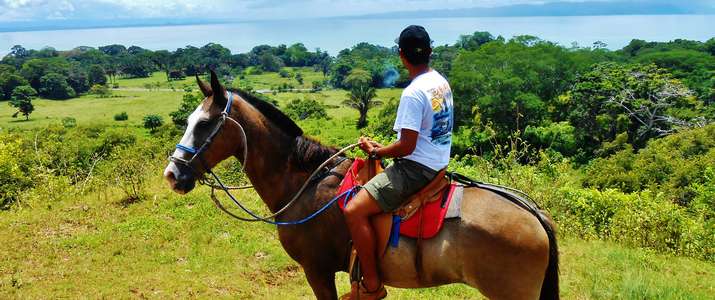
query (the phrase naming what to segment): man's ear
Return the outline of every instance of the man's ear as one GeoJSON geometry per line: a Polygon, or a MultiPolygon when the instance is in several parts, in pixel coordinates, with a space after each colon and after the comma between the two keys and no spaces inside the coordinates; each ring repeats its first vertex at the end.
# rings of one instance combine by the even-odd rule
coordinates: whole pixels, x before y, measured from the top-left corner
{"type": "Polygon", "coordinates": [[[213,92],[213,104],[219,106],[222,110],[225,106],[227,101],[225,93],[226,93],[225,89],[220,83],[216,74],[213,70],[210,70],[211,78],[211,89],[213,92]]]}
{"type": "Polygon", "coordinates": [[[211,95],[212,94],[212,90],[210,86],[209,86],[204,82],[202,81],[197,73],[195,75],[197,83],[197,84],[205,98],[211,95]]]}

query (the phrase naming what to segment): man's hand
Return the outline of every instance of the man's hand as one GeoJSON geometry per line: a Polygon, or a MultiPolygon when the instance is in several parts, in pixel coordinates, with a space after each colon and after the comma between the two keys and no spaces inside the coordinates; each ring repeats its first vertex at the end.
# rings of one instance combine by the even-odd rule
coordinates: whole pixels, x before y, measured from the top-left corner
{"type": "Polygon", "coordinates": [[[368,138],[363,136],[358,141],[360,149],[369,155],[374,154],[379,157],[403,157],[411,154],[415,149],[418,137],[418,132],[408,129],[402,129],[401,132],[400,139],[393,143],[384,147],[368,138]],[[376,153],[373,153],[373,149],[376,149],[376,153]]]}
{"type": "Polygon", "coordinates": [[[358,141],[360,149],[364,151],[365,153],[370,154],[373,148],[379,148],[380,146],[379,144],[373,141],[370,138],[362,136],[364,137],[360,137],[358,141]]]}

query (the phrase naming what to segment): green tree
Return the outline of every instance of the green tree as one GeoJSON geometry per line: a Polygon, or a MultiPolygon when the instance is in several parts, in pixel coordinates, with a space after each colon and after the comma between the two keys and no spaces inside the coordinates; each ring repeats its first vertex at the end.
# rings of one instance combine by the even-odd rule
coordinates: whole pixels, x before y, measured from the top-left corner
{"type": "Polygon", "coordinates": [[[595,154],[597,149],[605,143],[613,141],[619,134],[626,133],[629,143],[637,149],[643,147],[649,139],[666,135],[683,126],[689,126],[689,118],[698,117],[698,101],[686,87],[664,70],[652,65],[623,65],[615,63],[603,63],[597,65],[589,72],[580,76],[570,91],[560,98],[565,105],[564,110],[569,111],[568,120],[576,129],[577,143],[590,154],[595,154]]]}
{"type": "Polygon", "coordinates": [[[0,99],[6,100],[11,98],[13,90],[18,87],[28,85],[28,81],[18,74],[6,72],[7,73],[0,73],[0,99]]]}
{"type": "Polygon", "coordinates": [[[77,94],[85,93],[85,92],[89,91],[90,87],[87,72],[78,65],[73,65],[70,69],[67,79],[68,84],[74,89],[77,94]]]}
{"type": "Polygon", "coordinates": [[[49,73],[43,76],[40,81],[40,87],[39,91],[40,95],[50,99],[66,99],[75,97],[76,93],[71,86],[67,83],[67,77],[61,74],[55,73],[49,73]]]}
{"type": "Polygon", "coordinates": [[[368,72],[361,69],[354,69],[345,80],[344,85],[348,86],[350,91],[348,95],[349,98],[343,101],[343,105],[356,109],[359,113],[359,118],[356,125],[358,129],[362,128],[368,125],[367,116],[369,109],[381,104],[381,102],[374,99],[376,96],[376,89],[371,86],[370,84],[372,80],[368,72]]]}
{"type": "Polygon", "coordinates": [[[294,99],[286,106],[285,111],[288,116],[294,119],[304,120],[305,119],[330,119],[325,109],[325,105],[319,102],[314,99],[294,99]]]}
{"type": "Polygon", "coordinates": [[[47,74],[52,73],[60,74],[66,77],[69,73],[70,65],[64,58],[56,57],[55,58],[41,59],[34,58],[27,61],[23,64],[20,70],[21,75],[28,81],[32,87],[39,91],[41,88],[41,78],[47,74]]]}
{"type": "Polygon", "coordinates": [[[112,93],[112,92],[107,85],[94,84],[88,93],[96,95],[100,98],[106,98],[111,97],[112,93]]]}
{"type": "Polygon", "coordinates": [[[283,61],[278,57],[277,56],[267,52],[260,56],[260,63],[261,67],[264,71],[271,72],[278,72],[284,65],[283,61]]]}
{"type": "Polygon", "coordinates": [[[29,120],[29,116],[34,110],[34,106],[32,105],[32,101],[37,95],[37,93],[31,86],[25,85],[23,86],[16,87],[13,91],[11,98],[10,105],[18,109],[18,111],[12,116],[15,117],[20,113],[26,117],[26,120],[29,120]]]}
{"type": "Polygon", "coordinates": [[[302,86],[304,82],[304,79],[301,73],[299,71],[295,76],[295,80],[297,81],[300,86],[302,86]]]}
{"type": "Polygon", "coordinates": [[[96,64],[89,66],[88,73],[88,80],[90,85],[93,86],[98,84],[101,85],[106,85],[107,83],[107,75],[105,69],[100,65],[96,64]]]}
{"type": "Polygon", "coordinates": [[[467,50],[474,50],[478,49],[481,45],[485,44],[494,40],[494,37],[488,32],[475,31],[472,35],[460,35],[459,39],[455,45],[457,47],[467,50]]]}
{"type": "Polygon", "coordinates": [[[505,42],[498,40],[481,45],[477,50],[461,52],[452,64],[452,69],[450,73],[451,85],[455,94],[455,118],[458,125],[480,126],[491,123],[501,139],[516,131],[522,131],[527,126],[538,126],[549,117],[549,112],[553,112],[553,118],[559,119],[561,111],[557,106],[558,96],[567,90],[575,73],[575,65],[564,48],[532,37],[524,36],[505,42]]]}

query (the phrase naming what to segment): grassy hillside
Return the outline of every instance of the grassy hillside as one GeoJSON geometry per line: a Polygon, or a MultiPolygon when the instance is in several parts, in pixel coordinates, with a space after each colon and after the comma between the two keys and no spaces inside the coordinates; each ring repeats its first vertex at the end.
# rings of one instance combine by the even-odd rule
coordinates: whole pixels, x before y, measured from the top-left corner
{"type": "MultiPolygon", "coordinates": [[[[211,204],[205,188],[200,188],[185,197],[170,193],[160,178],[161,161],[155,161],[148,196],[143,202],[127,205],[121,204],[121,191],[109,189],[78,198],[67,198],[55,203],[39,199],[21,210],[0,212],[0,258],[0,298],[61,298],[78,296],[120,298],[133,297],[164,298],[168,297],[309,299],[312,295],[300,269],[282,250],[272,225],[237,222],[224,215],[211,204]]],[[[643,250],[625,248],[611,243],[565,238],[561,240],[563,299],[708,299],[715,291],[715,265],[692,259],[656,254],[643,250]]],[[[393,299],[413,299],[419,297],[434,299],[466,299],[480,296],[476,291],[463,285],[451,285],[432,289],[410,290],[389,289],[393,299]]],[[[252,192],[244,192],[239,196],[256,208],[263,207],[252,192]]],[[[339,289],[342,293],[348,289],[347,277],[342,273],[339,277],[339,289]]]]}

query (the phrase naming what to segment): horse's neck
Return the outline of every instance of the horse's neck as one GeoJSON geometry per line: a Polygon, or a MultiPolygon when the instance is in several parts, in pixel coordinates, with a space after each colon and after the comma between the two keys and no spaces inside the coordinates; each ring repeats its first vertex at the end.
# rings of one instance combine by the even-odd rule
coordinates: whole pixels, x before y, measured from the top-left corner
{"type": "MultiPolygon", "coordinates": [[[[247,149],[247,162],[243,162],[245,172],[259,195],[272,212],[279,210],[294,194],[308,176],[302,172],[297,172],[290,163],[290,157],[295,141],[284,134],[277,128],[273,128],[270,122],[264,122],[255,110],[240,112],[237,116],[245,131],[247,142],[247,147],[241,147],[235,155],[239,160],[243,159],[243,149],[247,149]]],[[[245,106],[245,102],[241,110],[250,109],[245,106]]]]}

